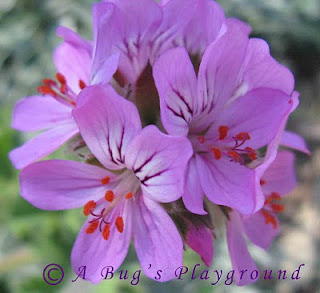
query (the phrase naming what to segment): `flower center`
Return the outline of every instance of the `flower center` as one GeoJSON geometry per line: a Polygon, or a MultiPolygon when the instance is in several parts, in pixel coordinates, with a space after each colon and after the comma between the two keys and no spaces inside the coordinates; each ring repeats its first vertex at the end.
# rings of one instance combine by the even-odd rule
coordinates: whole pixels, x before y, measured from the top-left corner
{"type": "MultiPolygon", "coordinates": [[[[67,81],[64,75],[60,73],[56,73],[56,81],[52,79],[43,79],[42,81],[42,85],[37,88],[37,91],[42,94],[51,96],[60,102],[74,107],[76,104],[75,100],[77,95],[68,85],[67,81]]],[[[82,89],[86,87],[86,85],[83,80],[79,80],[79,88],[82,89]]]]}
{"type": "Polygon", "coordinates": [[[273,192],[267,197],[265,201],[264,206],[261,211],[263,216],[265,217],[265,223],[268,224],[272,224],[274,229],[278,228],[278,222],[275,216],[275,213],[279,213],[283,211],[285,209],[284,205],[277,203],[281,198],[279,193],[275,192],[273,192]]]}
{"type": "MultiPolygon", "coordinates": [[[[247,141],[251,139],[250,135],[246,132],[239,133],[235,136],[228,138],[228,134],[229,128],[223,125],[218,128],[219,136],[218,142],[213,144],[209,144],[210,151],[216,160],[222,159],[222,156],[226,156],[230,158],[230,161],[239,163],[242,165],[244,164],[246,159],[255,160],[257,157],[256,153],[254,149],[248,146],[242,147],[245,143],[247,141]],[[233,146],[227,146],[231,144],[229,143],[233,143],[233,146]],[[222,140],[225,144],[221,144],[222,140]]],[[[198,136],[197,139],[200,144],[206,143],[206,139],[205,136],[198,136]]]]}
{"type": "MultiPolygon", "coordinates": [[[[91,216],[91,218],[85,232],[88,234],[94,233],[98,228],[102,236],[105,240],[109,240],[112,225],[115,225],[116,229],[119,233],[123,233],[124,229],[123,210],[121,207],[115,210],[115,207],[119,204],[124,204],[126,200],[134,199],[134,192],[122,192],[131,188],[135,191],[139,190],[138,189],[136,183],[137,183],[137,179],[130,176],[128,171],[123,173],[126,178],[126,188],[119,188],[119,183],[113,190],[109,189],[105,192],[104,197],[96,201],[91,200],[86,203],[83,208],[83,212],[85,216],[91,216]]],[[[110,177],[106,176],[107,177],[102,178],[100,182],[104,186],[110,185],[112,183],[110,177]]],[[[123,180],[120,181],[123,183],[123,180]]]]}

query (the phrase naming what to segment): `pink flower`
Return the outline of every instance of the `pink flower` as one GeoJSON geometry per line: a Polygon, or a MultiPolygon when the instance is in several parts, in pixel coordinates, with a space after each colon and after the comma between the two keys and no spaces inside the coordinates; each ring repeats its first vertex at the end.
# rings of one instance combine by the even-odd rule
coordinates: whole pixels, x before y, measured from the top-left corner
{"type": "Polygon", "coordinates": [[[296,185],[296,181],[294,169],[294,155],[286,151],[280,151],[275,160],[263,175],[260,182],[265,198],[265,203],[261,210],[250,216],[243,216],[235,210],[228,214],[230,218],[227,222],[227,236],[228,246],[233,268],[235,271],[235,277],[237,285],[244,285],[255,281],[250,278],[250,273],[244,274],[242,279],[240,279],[241,274],[240,270],[248,270],[249,273],[257,268],[248,251],[244,235],[255,245],[267,250],[270,246],[273,240],[279,233],[279,223],[276,215],[284,210],[284,206],[280,202],[281,198],[292,190],[296,185]]]}
{"type": "MultiPolygon", "coordinates": [[[[267,168],[267,161],[259,170],[246,167],[245,162],[255,160],[259,155],[257,150],[271,143],[286,123],[289,114],[297,104],[296,97],[290,97],[294,86],[294,81],[291,72],[283,66],[279,64],[269,55],[268,46],[262,39],[248,39],[247,33],[232,20],[228,25],[226,32],[218,37],[206,50],[202,59],[197,77],[187,52],[184,48],[171,49],[158,58],[154,66],[153,76],[160,96],[161,118],[164,127],[169,134],[187,137],[193,143],[194,155],[189,162],[187,170],[186,183],[183,200],[187,208],[193,213],[207,214],[203,207],[203,195],[215,204],[227,206],[236,209],[244,214],[250,214],[260,209],[263,204],[263,196],[259,182],[259,174],[263,168],[267,168]]],[[[278,139],[273,148],[270,152],[269,165],[274,159],[278,145],[278,139]]]]}
{"type": "Polygon", "coordinates": [[[93,71],[91,67],[92,57],[92,44],[68,29],[60,26],[57,30],[57,34],[66,40],[54,51],[54,59],[56,67],[59,73],[56,74],[57,81],[50,79],[44,79],[42,86],[38,87],[38,90],[43,96],[38,95],[24,98],[17,102],[13,115],[12,127],[23,132],[27,132],[44,131],[19,147],[10,152],[9,156],[13,164],[16,168],[21,169],[33,162],[46,156],[54,151],[78,133],[78,128],[71,115],[72,111],[75,106],[78,93],[87,85],[108,82],[116,70],[118,62],[119,55],[113,55],[106,59],[104,63],[93,71]]]}
{"type": "Polygon", "coordinates": [[[183,192],[185,167],[192,154],[192,149],[188,140],[163,134],[154,126],[148,126],[141,130],[141,123],[137,109],[134,105],[117,94],[110,85],[87,86],[79,95],[77,105],[73,113],[83,138],[97,160],[96,166],[74,161],[52,160],[34,163],[23,170],[20,176],[21,194],[29,202],[39,208],[47,210],[69,209],[84,206],[84,214],[89,216],[76,241],[71,256],[73,268],[77,274],[80,266],[86,266],[86,277],[95,284],[102,279],[101,270],[107,266],[113,266],[115,270],[121,265],[128,251],[130,241],[132,237],[144,274],[153,279],[159,269],[162,278],[158,281],[166,281],[175,277],[174,272],[178,265],[182,265],[183,245],[179,233],[172,220],[159,203],[171,202],[179,198],[183,192]]]}

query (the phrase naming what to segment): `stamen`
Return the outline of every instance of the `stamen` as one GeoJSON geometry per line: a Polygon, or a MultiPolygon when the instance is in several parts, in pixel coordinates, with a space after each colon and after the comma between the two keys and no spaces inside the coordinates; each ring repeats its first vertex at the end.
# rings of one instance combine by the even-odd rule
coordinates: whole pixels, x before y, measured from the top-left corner
{"type": "Polygon", "coordinates": [[[235,138],[238,140],[242,141],[247,140],[251,139],[250,138],[249,134],[247,132],[244,132],[237,134],[235,138]]]}
{"type": "Polygon", "coordinates": [[[222,140],[226,137],[229,129],[227,126],[220,126],[218,130],[219,132],[219,139],[222,140]]]}
{"type": "Polygon", "coordinates": [[[112,190],[108,190],[105,195],[105,200],[109,202],[112,202],[114,198],[114,194],[112,190]]]}
{"type": "Polygon", "coordinates": [[[126,199],[130,199],[134,196],[132,192],[129,192],[125,197],[126,199]]]}
{"type": "Polygon", "coordinates": [[[231,161],[238,162],[242,162],[242,159],[240,155],[235,151],[231,151],[233,150],[229,151],[228,152],[229,157],[233,160],[231,161]]]}
{"type": "Polygon", "coordinates": [[[67,83],[66,79],[64,75],[60,73],[56,73],[56,78],[59,82],[61,85],[65,85],[67,83]]]}
{"type": "Polygon", "coordinates": [[[48,87],[57,86],[57,84],[54,80],[50,79],[43,79],[42,82],[44,85],[48,87]]]}
{"type": "Polygon", "coordinates": [[[278,213],[283,212],[285,208],[284,205],[280,204],[276,204],[275,203],[271,204],[271,207],[274,212],[278,213]]]}
{"type": "Polygon", "coordinates": [[[120,215],[119,217],[117,217],[116,221],[115,225],[116,223],[116,227],[119,232],[122,233],[124,229],[124,224],[123,219],[120,215]]]}
{"type": "Polygon", "coordinates": [[[101,184],[105,185],[109,184],[110,180],[110,178],[111,177],[107,176],[102,179],[101,180],[101,184]]]}
{"type": "Polygon", "coordinates": [[[45,94],[52,95],[53,97],[57,97],[57,96],[56,92],[47,86],[39,86],[37,89],[38,92],[42,94],[47,95],[45,94]]]}
{"type": "Polygon", "coordinates": [[[84,89],[86,86],[85,82],[83,80],[79,80],[79,85],[80,89],[84,89]]]}
{"type": "Polygon", "coordinates": [[[60,87],[60,92],[65,95],[66,93],[67,95],[67,85],[66,84],[62,84],[60,87]]]}
{"type": "Polygon", "coordinates": [[[260,179],[260,185],[262,186],[266,184],[266,181],[264,179],[260,179]]]}
{"type": "Polygon", "coordinates": [[[215,158],[215,159],[219,160],[222,156],[221,150],[216,148],[211,147],[211,151],[213,154],[215,158]]]}
{"type": "Polygon", "coordinates": [[[272,215],[267,211],[263,209],[264,210],[261,210],[262,213],[265,218],[265,223],[267,224],[271,223],[272,224],[274,229],[276,229],[278,227],[278,223],[275,217],[272,215]]]}
{"type": "Polygon", "coordinates": [[[90,211],[95,209],[96,207],[96,202],[95,202],[92,200],[91,200],[87,202],[84,207],[83,210],[84,215],[87,216],[90,214],[90,211]]]}
{"type": "Polygon", "coordinates": [[[246,147],[245,150],[250,158],[252,159],[250,160],[256,160],[257,156],[256,157],[256,153],[254,149],[250,147],[246,147]]]}
{"type": "Polygon", "coordinates": [[[95,222],[91,222],[87,228],[85,232],[88,234],[90,234],[94,233],[97,228],[98,228],[99,222],[100,221],[93,221],[95,222]]]}
{"type": "Polygon", "coordinates": [[[205,143],[205,137],[203,136],[198,136],[197,138],[199,143],[201,144],[205,143]]]}
{"type": "Polygon", "coordinates": [[[107,222],[102,232],[102,235],[105,240],[109,240],[108,239],[110,236],[110,224],[108,223],[107,222]]]}

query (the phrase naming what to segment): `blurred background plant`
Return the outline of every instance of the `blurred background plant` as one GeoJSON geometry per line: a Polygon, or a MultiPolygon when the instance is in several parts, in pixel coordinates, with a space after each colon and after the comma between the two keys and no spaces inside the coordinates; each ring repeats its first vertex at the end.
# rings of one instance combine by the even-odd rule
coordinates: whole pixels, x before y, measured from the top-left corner
{"type": "MultiPolygon", "coordinates": [[[[0,92],[0,233],[0,293],[73,292],[187,292],[276,292],[320,292],[320,223],[319,219],[320,203],[319,193],[320,189],[320,98],[320,2],[316,0],[224,0],[218,1],[224,8],[227,15],[237,17],[248,22],[253,28],[252,36],[264,38],[269,43],[272,55],[280,62],[288,66],[294,73],[296,80],[296,89],[302,94],[299,109],[292,115],[288,128],[304,136],[312,152],[311,158],[297,152],[296,167],[299,185],[285,201],[287,209],[281,216],[282,232],[268,253],[253,247],[251,251],[261,269],[286,269],[291,272],[304,262],[300,280],[284,280],[260,281],[253,285],[242,288],[220,284],[211,287],[210,280],[191,280],[189,276],[183,281],[176,280],[165,284],[142,278],[137,286],[130,285],[130,279],[121,281],[116,273],[113,280],[101,282],[97,287],[83,281],[71,282],[75,277],[70,268],[70,253],[77,234],[84,221],[81,210],[50,212],[38,210],[26,202],[19,196],[18,173],[11,165],[7,155],[10,150],[25,141],[28,137],[11,129],[10,124],[13,105],[19,98],[34,94],[42,78],[54,76],[55,71],[52,60],[52,51],[61,40],[55,36],[55,28],[59,25],[64,25],[73,29],[86,38],[91,39],[91,0],[0,0],[0,61],[1,69],[0,92]],[[42,280],[42,270],[48,263],[58,263],[64,268],[66,275],[63,283],[57,286],[50,286],[42,280]]],[[[224,238],[215,248],[215,257],[212,268],[228,270],[230,265],[226,249],[226,242],[224,238]]],[[[133,249],[122,267],[132,273],[139,269],[133,249]]],[[[196,254],[187,250],[185,264],[191,268],[200,261],[196,254]]],[[[53,154],[52,158],[63,158],[68,156],[63,149],[53,154]]]]}

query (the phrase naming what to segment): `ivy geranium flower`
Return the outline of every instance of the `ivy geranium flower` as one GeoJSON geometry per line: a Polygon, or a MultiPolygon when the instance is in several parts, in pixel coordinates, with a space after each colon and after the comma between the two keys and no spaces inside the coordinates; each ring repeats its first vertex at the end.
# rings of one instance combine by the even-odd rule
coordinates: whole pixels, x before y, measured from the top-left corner
{"type": "MultiPolygon", "coordinates": [[[[256,151],[271,143],[285,123],[295,103],[291,97],[294,85],[293,77],[290,71],[278,63],[269,55],[268,46],[262,39],[249,39],[246,32],[234,22],[229,22],[226,31],[208,46],[203,56],[197,76],[187,52],[184,48],[176,48],[169,50],[158,58],[154,66],[153,75],[160,96],[161,120],[164,127],[169,134],[186,137],[191,141],[195,153],[187,165],[186,186],[183,196],[183,200],[186,206],[191,212],[199,214],[207,214],[202,205],[204,195],[215,204],[231,207],[245,214],[250,214],[260,209],[263,204],[264,199],[259,182],[259,172],[246,166],[247,162],[256,160],[260,154],[256,151]]],[[[276,150],[278,145],[274,144],[276,150]]]]}
{"type": "Polygon", "coordinates": [[[115,270],[120,266],[127,254],[131,237],[133,240],[139,261],[146,276],[154,278],[158,270],[162,271],[160,281],[166,281],[175,277],[174,270],[183,263],[183,244],[179,233],[174,223],[159,203],[166,203],[178,199],[183,192],[185,167],[192,154],[192,148],[187,139],[163,134],[154,126],[149,126],[142,129],[138,112],[134,104],[118,95],[110,85],[87,86],[79,95],[77,105],[73,114],[85,142],[99,162],[95,166],[80,162],[63,160],[52,160],[37,162],[25,168],[20,174],[21,195],[34,206],[47,210],[57,210],[84,207],[83,212],[88,218],[80,232],[73,249],[71,258],[74,271],[78,273],[79,267],[86,266],[86,277],[95,284],[102,279],[101,270],[106,266],[113,266],[115,270]]]}
{"type": "Polygon", "coordinates": [[[81,90],[90,84],[106,83],[110,80],[117,68],[119,53],[108,57],[101,66],[93,70],[91,66],[92,61],[93,47],[92,43],[83,39],[71,30],[60,26],[57,30],[57,34],[64,38],[64,42],[55,49],[54,56],[54,62],[58,71],[56,75],[56,80],[50,79],[43,79],[43,84],[38,87],[38,93],[42,94],[24,98],[18,101],[14,109],[12,125],[13,128],[24,132],[32,132],[43,131],[23,145],[11,151],[9,156],[13,164],[16,168],[21,169],[31,163],[48,155],[57,149],[74,136],[80,132],[72,116],[72,111],[76,104],[77,96],[81,90]]]}

